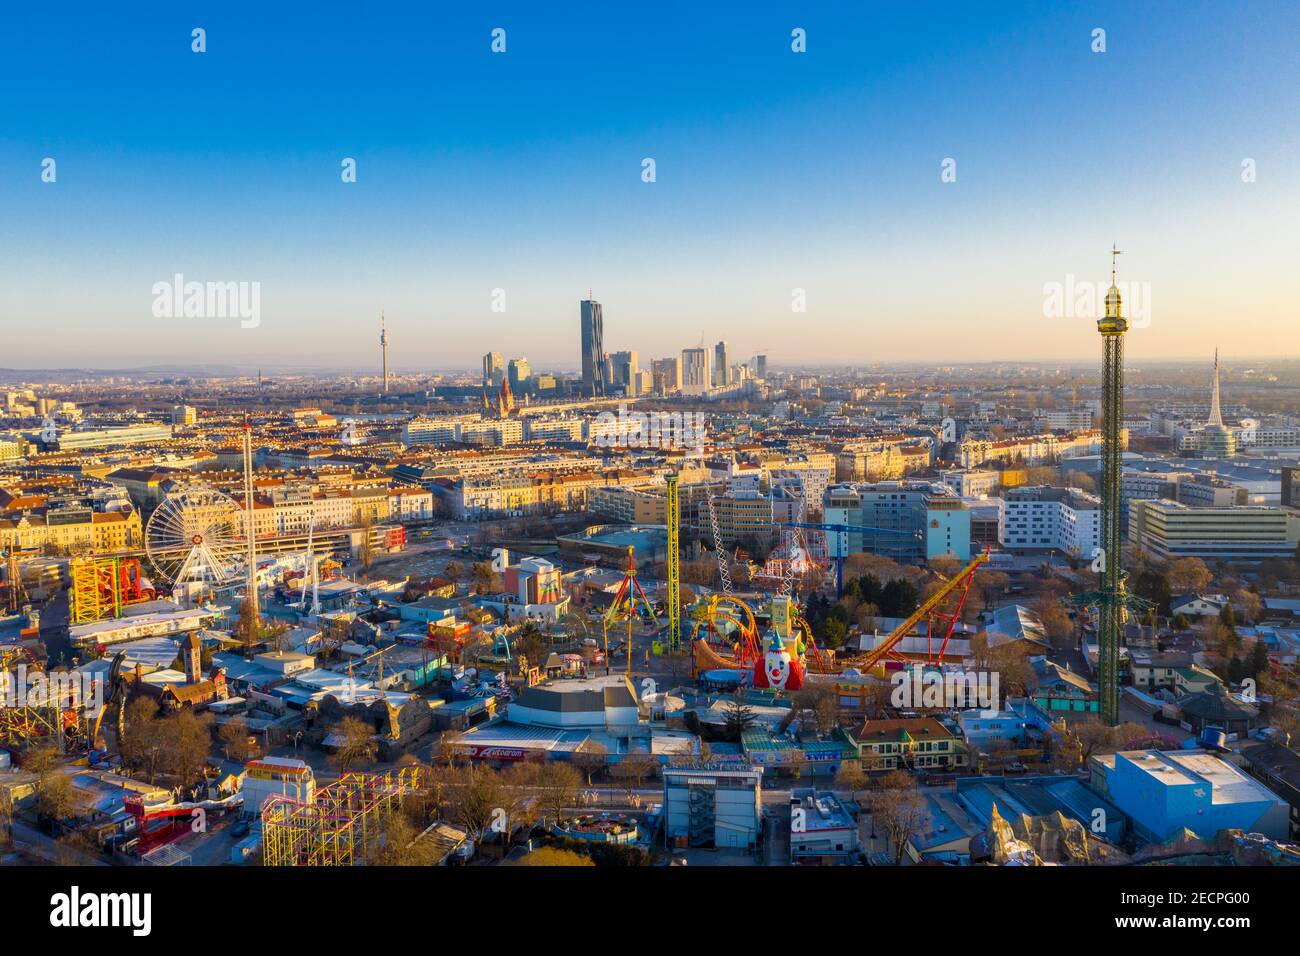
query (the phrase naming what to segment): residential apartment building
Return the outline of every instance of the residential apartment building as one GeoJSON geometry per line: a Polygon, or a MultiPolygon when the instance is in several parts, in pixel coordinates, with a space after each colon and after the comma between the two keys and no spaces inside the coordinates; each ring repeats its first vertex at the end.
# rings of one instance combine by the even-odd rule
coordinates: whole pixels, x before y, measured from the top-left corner
{"type": "Polygon", "coordinates": [[[713,387],[712,368],[708,351],[702,348],[681,350],[682,393],[688,395],[704,395],[713,387]]]}
{"type": "MultiPolygon", "coordinates": [[[[632,487],[616,485],[593,487],[588,492],[586,509],[590,513],[610,521],[644,525],[666,525],[666,496],[664,486],[632,487]]],[[[701,507],[710,494],[725,494],[726,481],[718,480],[711,482],[696,482],[679,484],[678,492],[682,526],[699,530],[707,528],[707,512],[701,517],[701,507]]]]}
{"type": "Polygon", "coordinates": [[[944,557],[969,558],[971,530],[970,513],[965,504],[944,485],[926,481],[884,481],[872,483],[831,485],[824,498],[823,514],[825,523],[880,530],[875,532],[851,530],[843,533],[828,533],[828,549],[831,557],[869,551],[902,560],[917,560],[944,557]]]}
{"type": "Polygon", "coordinates": [[[1006,490],[1003,494],[1005,505],[1003,547],[1015,550],[1052,550],[1079,557],[1091,557],[1100,544],[1100,500],[1097,496],[1077,489],[1042,486],[1027,486],[1006,490]]]}
{"type": "Polygon", "coordinates": [[[680,357],[663,358],[652,361],[652,386],[655,393],[661,395],[666,395],[682,391],[683,382],[682,377],[682,361],[680,357]]]}
{"type": "Polygon", "coordinates": [[[531,473],[515,471],[463,479],[449,490],[450,504],[460,520],[470,520],[491,516],[517,514],[523,515],[583,510],[587,508],[588,494],[594,489],[604,487],[644,487],[656,480],[656,476],[649,472],[612,470],[562,473],[531,473]]]}
{"type": "MultiPolygon", "coordinates": [[[[1048,434],[1000,440],[967,438],[959,445],[958,464],[966,470],[988,463],[1014,464],[1021,463],[1032,465],[1054,462],[1062,458],[1100,454],[1103,436],[1099,430],[1090,429],[1075,433],[1059,435],[1048,434]]],[[[1121,449],[1128,447],[1128,429],[1121,429],[1121,449]]]]}
{"type": "Polygon", "coordinates": [[[964,498],[976,498],[991,495],[1001,482],[999,472],[991,470],[948,470],[940,473],[940,480],[958,496],[964,498]]]}
{"type": "Polygon", "coordinates": [[[64,554],[109,554],[141,547],[143,543],[142,524],[139,511],[96,512],[87,507],[68,507],[49,510],[43,514],[23,513],[0,518],[0,550],[41,550],[64,554]]]}
{"type": "Polygon", "coordinates": [[[855,482],[896,479],[931,464],[932,452],[929,446],[905,435],[884,437],[866,442],[856,442],[845,446],[837,453],[835,474],[837,481],[851,481],[855,482]]]}

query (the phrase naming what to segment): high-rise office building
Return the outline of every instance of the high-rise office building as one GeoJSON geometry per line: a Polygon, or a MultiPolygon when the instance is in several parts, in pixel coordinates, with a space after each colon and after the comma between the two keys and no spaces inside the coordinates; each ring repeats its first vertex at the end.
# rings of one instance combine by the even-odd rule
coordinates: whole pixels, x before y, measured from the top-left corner
{"type": "Polygon", "coordinates": [[[755,363],[755,374],[758,379],[766,379],[767,375],[767,357],[764,353],[756,356],[755,363]]]}
{"type": "Polygon", "coordinates": [[[593,300],[581,300],[580,309],[582,392],[587,396],[604,396],[608,375],[605,354],[603,347],[603,317],[601,304],[593,300]]]}
{"type": "Polygon", "coordinates": [[[511,389],[516,395],[524,394],[529,385],[532,376],[529,362],[527,358],[514,358],[508,364],[508,376],[511,389]]]}
{"type": "Polygon", "coordinates": [[[681,355],[682,377],[682,393],[696,395],[706,393],[712,386],[712,371],[707,350],[703,348],[683,349],[681,355]]]}
{"type": "Polygon", "coordinates": [[[505,375],[506,367],[504,359],[501,353],[491,352],[484,355],[483,360],[483,387],[488,388],[499,387],[505,375]]]}
{"type": "Polygon", "coordinates": [[[639,376],[638,353],[634,350],[616,352],[611,355],[610,364],[611,383],[617,387],[621,387],[625,390],[625,394],[630,397],[635,395],[639,376]]]}
{"type": "Polygon", "coordinates": [[[680,357],[671,357],[652,361],[653,390],[660,395],[664,395],[682,391],[682,365],[680,357]]]}
{"type": "Polygon", "coordinates": [[[730,383],[730,369],[727,342],[719,341],[714,348],[713,383],[719,386],[724,386],[730,383]]]}

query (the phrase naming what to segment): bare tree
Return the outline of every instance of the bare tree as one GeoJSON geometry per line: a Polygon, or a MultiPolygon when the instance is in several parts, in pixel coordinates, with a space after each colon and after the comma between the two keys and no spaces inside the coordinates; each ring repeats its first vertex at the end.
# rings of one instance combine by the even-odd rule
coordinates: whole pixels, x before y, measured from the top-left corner
{"type": "Polygon", "coordinates": [[[534,784],[537,791],[539,803],[546,816],[560,824],[564,817],[564,810],[575,803],[582,779],[580,773],[570,765],[549,760],[539,768],[534,784]]]}
{"type": "Polygon", "coordinates": [[[466,831],[473,843],[479,843],[496,821],[508,817],[506,806],[509,797],[497,773],[489,768],[478,768],[470,767],[462,770],[464,784],[450,788],[452,818],[466,831]]]}
{"type": "Polygon", "coordinates": [[[647,753],[632,753],[626,755],[623,759],[613,766],[612,773],[614,777],[623,781],[626,791],[630,798],[641,787],[644,781],[656,773],[659,765],[657,759],[647,753]]]}
{"type": "Polygon", "coordinates": [[[367,576],[377,556],[373,541],[373,534],[374,520],[368,511],[363,517],[360,530],[362,535],[360,547],[358,553],[358,559],[362,566],[363,571],[367,576]]]}
{"type": "Polygon", "coordinates": [[[927,824],[929,816],[923,797],[917,788],[916,781],[910,774],[900,771],[892,771],[881,780],[879,788],[870,795],[869,803],[875,827],[884,831],[894,849],[894,861],[896,865],[901,863],[908,840],[914,835],[922,831],[927,824]]]}
{"type": "Polygon", "coordinates": [[[1168,569],[1167,576],[1171,589],[1176,594],[1192,594],[1199,593],[1210,585],[1213,579],[1213,575],[1204,561],[1196,556],[1173,561],[1168,569]]]}
{"type": "Polygon", "coordinates": [[[158,772],[165,766],[166,741],[156,702],[149,697],[141,695],[134,698],[127,704],[124,739],[119,742],[119,750],[125,765],[136,771],[145,772],[151,785],[156,781],[158,772]]]}
{"type": "Polygon", "coordinates": [[[1072,644],[1073,630],[1073,623],[1065,606],[1059,597],[1049,594],[1042,594],[1035,603],[1034,608],[1043,624],[1045,633],[1052,646],[1058,650],[1066,649],[1072,644]]]}
{"type": "Polygon", "coordinates": [[[24,769],[36,774],[35,793],[35,807],[38,818],[44,821],[62,821],[75,815],[84,805],[72,784],[71,778],[64,770],[64,760],[55,747],[47,745],[30,751],[24,762],[24,769]]]}
{"type": "Polygon", "coordinates": [[[835,787],[850,791],[852,798],[856,800],[858,792],[864,790],[868,785],[870,779],[863,769],[859,760],[851,759],[843,762],[835,777],[835,787]]]}
{"type": "Polygon", "coordinates": [[[608,749],[601,744],[588,738],[578,749],[574,755],[574,763],[585,773],[586,783],[589,787],[592,783],[593,775],[608,767],[608,749]]]}
{"type": "Polygon", "coordinates": [[[353,717],[346,717],[331,729],[330,733],[339,739],[332,760],[343,773],[358,763],[373,760],[378,750],[371,727],[366,723],[353,717]]]}
{"type": "Polygon", "coordinates": [[[11,791],[7,788],[0,788],[0,848],[8,848],[12,846],[13,840],[12,824],[14,811],[11,791]]]}
{"type": "Polygon", "coordinates": [[[211,714],[196,715],[192,710],[185,709],[170,717],[164,718],[160,721],[167,770],[179,778],[180,785],[187,786],[200,776],[211,749],[211,714]]]}
{"type": "Polygon", "coordinates": [[[248,742],[248,728],[246,722],[241,718],[235,718],[219,726],[218,735],[226,758],[239,763],[244,763],[249,759],[251,752],[248,742]]]}

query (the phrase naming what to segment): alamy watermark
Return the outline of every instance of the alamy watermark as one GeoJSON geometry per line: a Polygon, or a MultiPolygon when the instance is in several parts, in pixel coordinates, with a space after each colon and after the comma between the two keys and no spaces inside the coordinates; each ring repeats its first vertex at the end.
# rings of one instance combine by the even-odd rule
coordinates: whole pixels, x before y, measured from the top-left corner
{"type": "Polygon", "coordinates": [[[617,416],[607,410],[597,415],[591,426],[591,438],[601,448],[650,448],[703,449],[706,427],[706,415],[700,412],[629,412],[626,404],[620,404],[617,416]]]}
{"type": "Polygon", "coordinates": [[[157,318],[239,318],[241,328],[250,329],[260,326],[260,281],[212,282],[185,281],[183,274],[176,273],[171,282],[159,281],[152,286],[153,301],[152,313],[157,318]]]}
{"type": "Polygon", "coordinates": [[[0,672],[0,708],[42,708],[56,706],[61,709],[81,707],[87,716],[95,716],[104,704],[105,680],[102,676],[82,671],[37,671],[29,675],[26,665],[22,663],[12,671],[0,672]]]}
{"type": "MultiPolygon", "coordinates": [[[[1064,282],[1050,281],[1042,286],[1044,318],[1071,318],[1100,319],[1105,317],[1105,301],[1110,285],[1104,282],[1078,281],[1073,274],[1067,274],[1064,282]]],[[[1151,284],[1147,282],[1115,282],[1121,296],[1123,316],[1127,319],[1130,329],[1147,328],[1151,325],[1152,311],[1151,284]]]]}
{"type": "Polygon", "coordinates": [[[901,710],[926,709],[955,710],[978,709],[981,717],[988,719],[997,716],[1001,711],[999,687],[1001,678],[997,672],[985,671],[943,671],[936,669],[927,669],[918,664],[892,674],[891,706],[901,710]]]}

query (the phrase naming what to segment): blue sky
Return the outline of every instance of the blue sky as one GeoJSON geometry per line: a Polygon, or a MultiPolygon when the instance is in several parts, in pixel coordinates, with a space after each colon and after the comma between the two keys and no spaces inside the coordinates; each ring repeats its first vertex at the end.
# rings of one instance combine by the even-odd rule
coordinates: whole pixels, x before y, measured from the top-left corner
{"type": "Polygon", "coordinates": [[[1300,353],[1296,223],[1300,221],[1300,7],[1290,3],[1013,4],[615,4],[488,5],[469,13],[431,2],[315,3],[296,13],[269,3],[171,3],[79,8],[0,7],[0,318],[5,330],[0,366],[120,365],[199,360],[340,365],[371,361],[380,309],[386,310],[398,370],[473,364],[488,349],[531,358],[535,366],[576,364],[578,301],[590,287],[605,306],[607,348],[637,348],[644,360],[724,337],[739,357],[764,350],[775,361],[1090,359],[1099,349],[1090,321],[1043,316],[1044,283],[1106,279],[1111,241],[1125,249],[1120,276],[1150,285],[1151,323],[1129,337],[1134,358],[1300,353]],[[233,320],[154,318],[151,286],[178,273],[191,280],[260,282],[260,326],[246,330],[233,320]],[[357,160],[357,183],[340,182],[342,158],[357,160]],[[191,28],[207,30],[207,53],[191,52],[191,28]],[[807,30],[807,53],[790,51],[793,28],[807,30]],[[494,27],[506,29],[507,53],[490,52],[494,27]],[[42,158],[57,160],[57,182],[41,182],[42,158]],[[641,182],[642,158],[655,158],[657,182],[641,182]],[[957,182],[940,182],[943,159],[956,159],[957,182]],[[1091,52],[1093,28],[1106,29],[1106,53],[1091,52]],[[807,312],[790,311],[794,288],[806,289],[807,312]],[[1256,161],[1257,181],[1241,182],[1244,158],[1256,161]],[[505,289],[506,313],[490,311],[496,288],[505,289]]]}

